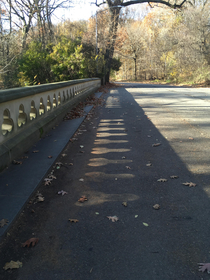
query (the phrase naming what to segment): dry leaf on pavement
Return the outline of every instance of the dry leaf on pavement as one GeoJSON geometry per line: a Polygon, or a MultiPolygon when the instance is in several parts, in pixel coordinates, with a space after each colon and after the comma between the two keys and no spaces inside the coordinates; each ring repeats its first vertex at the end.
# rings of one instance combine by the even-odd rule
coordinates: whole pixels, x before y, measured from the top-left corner
{"type": "Polygon", "coordinates": [[[147,163],[146,166],[148,167],[153,165],[151,163],[147,163]]]}
{"type": "Polygon", "coordinates": [[[2,219],[0,222],[0,226],[1,228],[8,224],[9,221],[6,219],[2,219]]]}
{"type": "Polygon", "coordinates": [[[4,270],[11,269],[17,269],[21,267],[22,267],[22,262],[18,261],[14,262],[16,261],[9,261],[11,262],[7,262],[3,268],[4,270]]]}
{"type": "Polygon", "coordinates": [[[152,147],[156,147],[161,145],[161,143],[156,143],[152,145],[152,147]]]}
{"type": "Polygon", "coordinates": [[[52,179],[57,179],[56,176],[52,175],[47,176],[50,178],[48,179],[54,180],[52,179]]]}
{"type": "Polygon", "coordinates": [[[210,274],[210,263],[198,263],[199,267],[199,271],[205,272],[203,271],[207,270],[208,271],[206,272],[210,274]]]}
{"type": "Polygon", "coordinates": [[[82,178],[80,178],[79,181],[84,182],[84,179],[82,178]]]}
{"type": "Polygon", "coordinates": [[[39,239],[37,238],[30,238],[30,239],[26,241],[26,242],[22,244],[22,247],[30,247],[30,244],[32,248],[33,247],[38,243],[39,239]]]}
{"type": "Polygon", "coordinates": [[[88,200],[86,196],[83,196],[77,201],[82,203],[88,200]]]}
{"type": "Polygon", "coordinates": [[[51,155],[49,155],[48,158],[50,159],[54,156],[51,155]]]}
{"type": "Polygon", "coordinates": [[[34,150],[33,153],[38,153],[40,151],[38,150],[34,150]]]}
{"type": "Polygon", "coordinates": [[[75,223],[79,222],[79,220],[75,219],[69,219],[70,222],[75,223]]]}
{"type": "Polygon", "coordinates": [[[168,179],[161,178],[156,181],[161,182],[166,182],[167,180],[168,179]]]}
{"type": "Polygon", "coordinates": [[[126,167],[127,169],[131,169],[131,167],[127,166],[126,167]]]}
{"type": "Polygon", "coordinates": [[[154,206],[153,204],[153,208],[156,210],[159,210],[160,209],[160,205],[159,204],[155,204],[154,206]]]}
{"type": "Polygon", "coordinates": [[[127,207],[127,202],[123,202],[122,205],[126,207],[127,207]]]}
{"type": "Polygon", "coordinates": [[[143,222],[143,225],[147,227],[149,226],[147,223],[143,222]]]}
{"type": "Polygon", "coordinates": [[[115,222],[119,220],[120,219],[116,216],[107,216],[107,218],[113,222],[115,222]]]}
{"type": "Polygon", "coordinates": [[[51,184],[53,182],[50,182],[54,179],[46,178],[43,180],[45,181],[44,185],[46,186],[51,184]]]}
{"type": "Polygon", "coordinates": [[[16,165],[21,165],[22,163],[22,161],[18,161],[14,160],[11,162],[16,165]]]}
{"type": "Polygon", "coordinates": [[[62,196],[66,194],[67,194],[69,193],[63,190],[59,191],[58,192],[59,196],[61,193],[62,196]]]}
{"type": "Polygon", "coordinates": [[[177,179],[179,177],[177,175],[173,175],[169,177],[172,179],[177,179]]]}
{"type": "Polygon", "coordinates": [[[37,201],[39,202],[43,202],[44,201],[44,197],[41,193],[37,192],[37,201]]]}
{"type": "Polygon", "coordinates": [[[191,187],[195,187],[197,185],[195,183],[189,182],[185,182],[187,183],[182,183],[183,185],[191,187]]]}

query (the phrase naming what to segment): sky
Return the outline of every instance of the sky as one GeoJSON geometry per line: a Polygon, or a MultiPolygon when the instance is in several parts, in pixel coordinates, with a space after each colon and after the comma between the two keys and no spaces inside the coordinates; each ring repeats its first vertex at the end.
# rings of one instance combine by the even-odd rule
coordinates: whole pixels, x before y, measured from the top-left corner
{"type": "MultiPolygon", "coordinates": [[[[70,8],[68,9],[61,9],[56,11],[56,17],[53,18],[53,22],[56,23],[66,20],[74,21],[81,20],[88,20],[91,16],[95,16],[96,15],[96,11],[100,9],[94,4],[96,0],[76,0],[73,2],[77,4],[72,4],[70,8]]],[[[136,16],[138,17],[142,17],[139,15],[145,14],[145,9],[146,5],[144,4],[135,4],[137,5],[132,5],[128,8],[131,9],[135,9],[136,11],[136,16]]],[[[103,0],[97,0],[97,3],[99,3],[103,0]]]]}
{"type": "Polygon", "coordinates": [[[82,20],[88,20],[90,17],[95,15],[98,8],[97,8],[95,4],[91,4],[91,1],[85,1],[83,2],[85,3],[72,5],[73,6],[68,9],[59,9],[61,10],[56,13],[57,19],[58,17],[57,21],[65,20],[70,19],[71,21],[82,20]]]}

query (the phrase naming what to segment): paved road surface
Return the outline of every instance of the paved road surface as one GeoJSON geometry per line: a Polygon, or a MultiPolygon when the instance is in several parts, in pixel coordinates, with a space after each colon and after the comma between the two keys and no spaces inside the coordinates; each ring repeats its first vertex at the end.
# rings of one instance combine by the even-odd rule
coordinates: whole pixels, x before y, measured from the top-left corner
{"type": "Polygon", "coordinates": [[[69,143],[58,160],[64,164],[60,169],[53,168],[56,178],[49,187],[41,184],[39,190],[45,198],[44,202],[36,203],[36,198],[29,203],[2,246],[0,266],[11,260],[23,262],[23,267],[13,271],[5,271],[1,268],[0,279],[37,280],[35,279],[84,280],[90,279],[97,280],[205,280],[210,279],[209,273],[198,272],[198,262],[210,262],[210,181],[209,150],[210,94],[209,89],[196,89],[126,83],[121,87],[112,89],[109,94],[105,94],[105,105],[94,110],[91,117],[84,122],[80,127],[75,141],[69,143]],[[33,248],[22,248],[20,244],[32,237],[38,237],[40,242],[33,248]],[[120,219],[114,223],[106,217],[115,215],[120,219]],[[196,183],[196,187],[184,186],[185,181],[196,183]],[[88,200],[83,203],[77,201],[82,196],[86,196],[88,200]],[[69,193],[63,196],[56,193],[63,189],[69,193]],[[153,210],[154,204],[160,204],[160,210],[153,210]],[[72,223],[68,219],[79,219],[78,223],[72,223]],[[171,175],[177,175],[178,179],[170,179],[171,175]],[[168,180],[165,182],[156,181],[162,178],[168,180]],[[123,206],[122,202],[127,202],[127,207],[123,206]],[[157,143],[162,145],[153,147],[157,143]]]}

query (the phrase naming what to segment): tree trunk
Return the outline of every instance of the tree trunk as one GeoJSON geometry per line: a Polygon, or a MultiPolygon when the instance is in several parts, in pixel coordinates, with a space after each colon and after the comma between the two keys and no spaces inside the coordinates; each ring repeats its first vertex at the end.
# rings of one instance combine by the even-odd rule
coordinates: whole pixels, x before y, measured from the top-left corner
{"type": "Polygon", "coordinates": [[[121,8],[116,6],[120,5],[121,0],[115,0],[114,3],[108,0],[107,3],[109,7],[109,11],[111,15],[111,20],[109,32],[109,38],[107,43],[107,47],[105,55],[106,67],[105,66],[106,72],[105,71],[106,79],[106,83],[109,82],[111,68],[112,60],[114,52],[114,48],[117,35],[117,31],[119,20],[119,16],[121,8]]]}

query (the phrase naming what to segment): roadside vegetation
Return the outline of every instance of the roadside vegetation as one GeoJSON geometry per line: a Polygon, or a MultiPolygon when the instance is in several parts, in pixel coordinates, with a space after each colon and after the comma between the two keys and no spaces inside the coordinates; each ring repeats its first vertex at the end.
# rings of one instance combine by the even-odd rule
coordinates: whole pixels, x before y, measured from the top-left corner
{"type": "Polygon", "coordinates": [[[4,0],[0,6],[0,89],[40,84],[75,79],[95,77],[101,78],[108,74],[112,80],[121,80],[148,81],[191,85],[198,84],[210,85],[210,2],[197,0],[190,3],[185,3],[184,9],[172,9],[166,5],[156,4],[141,4],[141,11],[137,5],[121,9],[115,8],[120,17],[114,18],[110,2],[114,5],[117,0],[107,1],[108,6],[100,6],[97,15],[97,42],[96,38],[96,17],[92,17],[87,21],[75,21],[65,20],[53,25],[51,18],[53,14],[59,6],[63,6],[67,2],[58,1],[56,6],[48,0],[42,1],[42,5],[38,5],[39,1],[30,2],[26,1],[30,5],[26,5],[24,12],[17,2],[4,0]],[[113,23],[117,19],[117,26],[113,32],[113,23]]]}

